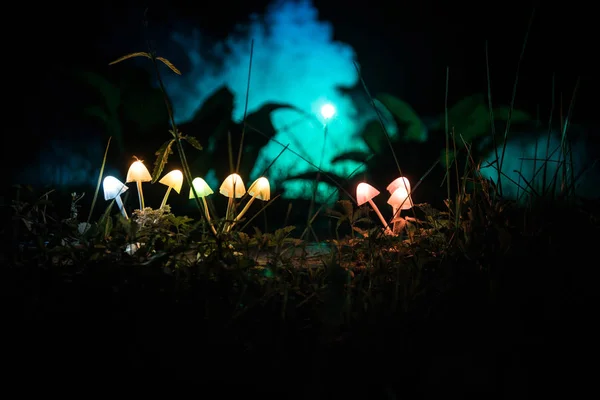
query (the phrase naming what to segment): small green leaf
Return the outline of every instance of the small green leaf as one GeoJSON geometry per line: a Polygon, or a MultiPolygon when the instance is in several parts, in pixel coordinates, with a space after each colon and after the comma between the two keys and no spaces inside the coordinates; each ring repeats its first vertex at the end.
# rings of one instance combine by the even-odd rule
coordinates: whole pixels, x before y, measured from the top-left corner
{"type": "Polygon", "coordinates": [[[192,136],[186,135],[187,136],[182,136],[181,139],[185,140],[192,146],[196,149],[199,150],[203,150],[203,148],[202,146],[196,138],[192,136]]]}
{"type": "Polygon", "coordinates": [[[161,175],[164,168],[168,161],[168,156],[173,153],[172,150],[172,146],[175,140],[171,139],[163,144],[156,153],[155,153],[157,157],[155,161],[154,166],[152,177],[152,183],[155,183],[161,175]]]}

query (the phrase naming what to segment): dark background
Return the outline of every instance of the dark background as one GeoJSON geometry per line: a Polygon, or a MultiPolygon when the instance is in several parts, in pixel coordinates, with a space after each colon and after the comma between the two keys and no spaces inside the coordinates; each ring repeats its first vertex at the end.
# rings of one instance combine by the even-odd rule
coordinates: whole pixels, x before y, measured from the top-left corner
{"type": "MultiPolygon", "coordinates": [[[[351,45],[356,51],[364,79],[372,93],[389,92],[408,102],[422,115],[440,114],[444,106],[446,68],[450,69],[449,104],[473,93],[486,91],[485,43],[488,43],[494,102],[507,104],[510,100],[519,56],[534,7],[535,12],[520,73],[516,107],[538,115],[546,122],[551,105],[552,80],[555,75],[557,97],[561,97],[565,115],[577,78],[581,79],[577,94],[574,123],[595,124],[597,87],[597,25],[593,2],[501,2],[466,2],[424,1],[416,2],[375,0],[367,2],[315,1],[321,18],[333,23],[335,38],[351,45]]],[[[115,3],[60,3],[33,5],[21,3],[5,16],[4,33],[7,98],[3,159],[9,171],[26,163],[23,158],[36,159],[47,138],[59,134],[69,116],[66,110],[78,101],[78,93],[67,85],[69,73],[76,67],[102,73],[109,71],[108,62],[128,53],[146,50],[146,39],[152,39],[159,53],[172,61],[185,73],[186,67],[184,52],[168,40],[170,31],[200,29],[202,34],[217,40],[226,37],[235,25],[248,19],[250,12],[263,12],[270,2],[219,1],[215,2],[129,0],[115,3]],[[149,21],[149,28],[144,27],[144,20],[149,21]]]]}
{"type": "MultiPolygon", "coordinates": [[[[529,2],[497,2],[393,1],[345,2],[332,0],[315,2],[321,18],[333,22],[336,38],[350,44],[356,51],[368,84],[373,92],[384,90],[399,94],[420,112],[438,112],[443,101],[446,67],[450,66],[450,92],[457,97],[485,88],[485,40],[489,42],[490,58],[495,96],[499,98],[510,94],[518,58],[534,4],[529,2]]],[[[158,43],[159,49],[163,54],[169,50],[159,47],[172,28],[200,28],[204,34],[218,38],[224,38],[235,24],[246,19],[251,12],[260,12],[268,5],[267,1],[244,2],[238,1],[203,2],[181,1],[129,0],[116,3],[61,3],[25,6],[8,17],[19,22],[10,30],[9,45],[15,45],[20,61],[6,65],[26,73],[23,89],[29,99],[40,94],[40,81],[48,83],[56,80],[58,71],[66,65],[79,64],[104,64],[120,55],[145,48],[145,35],[149,32],[158,43]],[[142,22],[146,7],[150,23],[149,31],[144,30],[142,22]]],[[[552,73],[556,73],[559,87],[570,93],[575,79],[582,76],[580,96],[591,97],[595,79],[597,42],[597,24],[592,2],[543,2],[537,6],[521,75],[519,101],[526,104],[549,103],[552,73]]],[[[593,105],[583,101],[578,104],[579,113],[588,112],[593,105]]],[[[52,91],[40,95],[60,96],[58,92],[52,91]]]]}

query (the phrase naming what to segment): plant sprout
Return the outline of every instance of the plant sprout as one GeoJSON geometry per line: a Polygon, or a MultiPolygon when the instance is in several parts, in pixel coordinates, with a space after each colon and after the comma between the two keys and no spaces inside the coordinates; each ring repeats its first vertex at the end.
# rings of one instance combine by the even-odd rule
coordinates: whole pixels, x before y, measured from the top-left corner
{"type": "Polygon", "coordinates": [[[358,207],[368,202],[371,206],[381,221],[385,229],[387,234],[392,233],[386,221],[383,217],[381,213],[376,205],[372,199],[381,193],[377,189],[365,182],[358,183],[356,190],[356,196],[358,207]]]}
{"type": "Polygon", "coordinates": [[[166,175],[158,182],[169,187],[166,192],[160,207],[161,209],[165,206],[170,193],[171,189],[174,189],[179,194],[183,183],[183,173],[179,170],[173,170],[166,175]]]}
{"type": "Polygon", "coordinates": [[[145,207],[143,193],[141,182],[149,182],[153,180],[148,170],[141,160],[138,160],[132,163],[128,171],[126,179],[126,183],[136,182],[137,187],[140,206],[140,210],[144,210],[145,207]]]}
{"type": "Polygon", "coordinates": [[[121,213],[125,219],[129,219],[121,198],[120,199],[120,195],[124,193],[129,188],[116,178],[112,176],[106,176],[103,180],[103,188],[105,200],[114,200],[117,204],[121,213]]]}

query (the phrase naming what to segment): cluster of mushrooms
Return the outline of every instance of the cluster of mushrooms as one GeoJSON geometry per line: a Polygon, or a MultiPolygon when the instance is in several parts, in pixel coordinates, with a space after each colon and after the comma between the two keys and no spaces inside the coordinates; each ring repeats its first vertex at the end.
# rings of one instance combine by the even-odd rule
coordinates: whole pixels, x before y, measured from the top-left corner
{"type": "MultiPolygon", "coordinates": [[[[255,199],[270,201],[270,185],[267,178],[261,177],[254,181],[247,191],[242,179],[238,174],[232,173],[224,180],[219,189],[219,193],[228,198],[226,217],[227,222],[223,228],[225,232],[229,231],[246,213],[255,199]],[[251,196],[249,200],[237,216],[233,216],[234,208],[234,199],[241,198],[247,194],[251,196]]],[[[391,194],[387,202],[392,206],[393,214],[392,220],[393,228],[392,230],[372,199],[380,194],[379,190],[365,182],[359,183],[356,189],[356,199],[359,207],[368,202],[382,222],[386,234],[394,235],[398,233],[398,223],[404,222],[400,215],[400,211],[409,209],[413,206],[410,183],[406,177],[399,177],[390,183],[386,189],[391,194]]],[[[128,171],[125,184],[112,176],[106,176],[103,181],[104,200],[114,200],[125,219],[129,218],[120,196],[128,190],[127,183],[136,183],[140,210],[144,210],[145,206],[142,187],[142,183],[152,181],[151,174],[141,160],[136,160],[131,165],[128,171]]],[[[198,198],[202,200],[206,219],[214,233],[217,233],[212,221],[206,197],[214,193],[204,179],[197,177],[192,180],[193,189],[189,190],[189,199],[194,199],[194,190],[198,198]]],[[[180,170],[174,169],[161,178],[158,182],[168,187],[160,206],[161,209],[166,205],[171,189],[180,194],[184,178],[180,170]]]]}
{"type": "Polygon", "coordinates": [[[392,222],[393,224],[393,229],[390,229],[388,223],[381,213],[377,206],[372,199],[380,194],[380,191],[366,182],[362,182],[357,185],[356,192],[356,196],[358,207],[368,202],[378,216],[384,227],[386,234],[392,235],[396,235],[402,226],[404,221],[400,216],[401,211],[409,209],[413,206],[411,195],[411,189],[409,180],[405,177],[399,177],[390,183],[386,189],[390,194],[387,203],[392,206],[393,214],[392,222]]]}
{"type": "MultiPolygon", "coordinates": [[[[255,199],[270,201],[270,185],[267,178],[261,177],[254,181],[247,191],[241,177],[237,174],[233,173],[224,180],[219,189],[219,193],[229,198],[226,217],[230,222],[225,225],[224,230],[228,231],[241,219],[255,199]],[[246,193],[251,196],[244,208],[235,217],[231,215],[234,210],[234,199],[243,197],[246,193]]],[[[128,171],[125,184],[112,176],[106,176],[103,181],[104,200],[114,200],[118,206],[121,213],[125,219],[129,218],[120,196],[128,190],[127,183],[136,183],[140,210],[144,210],[145,205],[142,187],[142,183],[152,181],[151,174],[141,159],[132,163],[128,171]]],[[[212,222],[208,206],[205,198],[214,193],[204,179],[197,177],[192,180],[193,189],[189,190],[189,199],[194,199],[194,190],[197,196],[203,201],[205,216],[211,227],[212,231],[216,234],[216,230],[212,222]]],[[[180,194],[184,178],[181,170],[174,169],[160,179],[158,182],[168,187],[161,204],[160,209],[166,205],[171,189],[180,194]]]]}

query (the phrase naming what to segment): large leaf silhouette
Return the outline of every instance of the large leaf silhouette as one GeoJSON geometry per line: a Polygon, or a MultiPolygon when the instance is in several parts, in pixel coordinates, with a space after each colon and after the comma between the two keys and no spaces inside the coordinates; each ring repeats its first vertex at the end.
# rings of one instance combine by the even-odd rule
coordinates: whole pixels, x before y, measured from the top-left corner
{"type": "Polygon", "coordinates": [[[417,141],[421,142],[427,139],[427,130],[425,125],[417,113],[409,104],[394,96],[384,93],[376,95],[376,99],[380,101],[390,112],[392,114],[403,131],[401,140],[406,141],[417,141]]]}
{"type": "MultiPolygon", "coordinates": [[[[471,96],[466,97],[458,102],[448,110],[449,129],[454,131],[457,136],[461,136],[468,143],[489,134],[491,125],[489,108],[483,94],[476,94],[471,96]]],[[[518,123],[531,121],[531,116],[526,112],[519,110],[513,110],[511,117],[511,122],[518,123]]],[[[499,107],[494,109],[494,121],[507,121],[509,114],[509,107],[499,107]]],[[[442,125],[444,116],[440,116],[440,125],[442,125]]]]}
{"type": "Polygon", "coordinates": [[[373,120],[366,123],[364,127],[359,136],[361,137],[370,149],[374,154],[383,154],[385,149],[388,145],[386,136],[379,122],[375,120],[373,120]]]}
{"type": "MultiPolygon", "coordinates": [[[[280,110],[292,110],[302,114],[305,112],[289,104],[273,103],[267,103],[255,112],[247,115],[246,122],[246,128],[244,140],[244,150],[240,165],[240,172],[248,174],[253,168],[257,160],[261,150],[277,133],[276,129],[273,125],[271,116],[273,112],[280,110]]],[[[243,122],[239,130],[243,129],[243,122]]]]}

